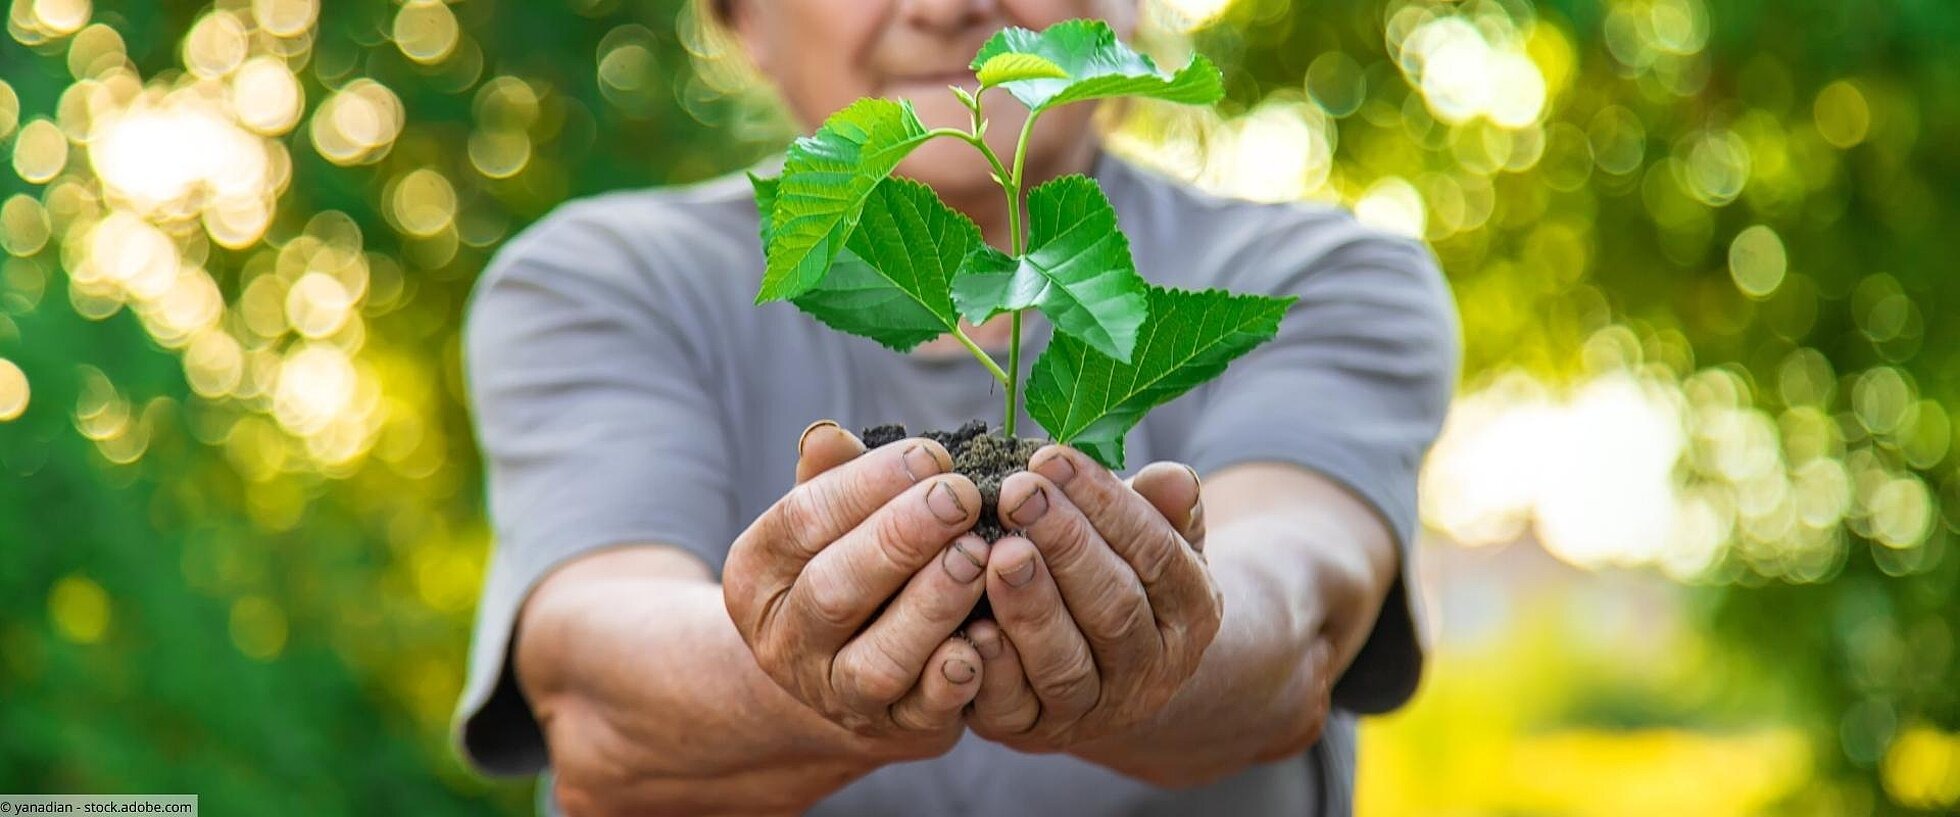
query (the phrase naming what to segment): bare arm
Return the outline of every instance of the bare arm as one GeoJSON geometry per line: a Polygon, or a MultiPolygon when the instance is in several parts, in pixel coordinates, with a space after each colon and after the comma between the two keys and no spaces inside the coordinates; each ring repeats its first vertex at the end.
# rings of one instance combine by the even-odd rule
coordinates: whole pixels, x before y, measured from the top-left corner
{"type": "Polygon", "coordinates": [[[671,547],[648,546],[611,549],[585,556],[555,572],[536,589],[521,615],[514,659],[518,680],[551,747],[561,806],[569,813],[798,814],[818,799],[878,765],[865,742],[796,701],[762,673],[725,611],[721,590],[700,560],[671,547]]]}

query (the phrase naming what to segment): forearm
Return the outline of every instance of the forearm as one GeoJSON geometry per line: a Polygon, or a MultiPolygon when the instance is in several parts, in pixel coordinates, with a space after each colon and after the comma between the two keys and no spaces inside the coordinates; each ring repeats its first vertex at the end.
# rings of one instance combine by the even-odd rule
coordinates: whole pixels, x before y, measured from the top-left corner
{"type": "Polygon", "coordinates": [[[726,614],[720,588],[705,573],[674,569],[675,552],[650,549],[623,549],[593,555],[559,571],[534,593],[521,622],[517,657],[520,680],[548,741],[565,805],[603,813],[799,813],[823,796],[876,766],[856,737],[794,700],[762,672],[726,614]]]}
{"type": "Polygon", "coordinates": [[[1207,555],[1225,602],[1219,632],[1192,678],[1143,730],[1083,746],[1074,753],[1131,776],[1170,786],[1193,785],[1304,750],[1318,738],[1333,681],[1353,659],[1373,625],[1397,564],[1387,529],[1358,500],[1322,478],[1291,468],[1267,472],[1249,471],[1208,480],[1206,498],[1218,523],[1210,534],[1207,555]],[[1286,501],[1266,502],[1275,494],[1286,501]]]}

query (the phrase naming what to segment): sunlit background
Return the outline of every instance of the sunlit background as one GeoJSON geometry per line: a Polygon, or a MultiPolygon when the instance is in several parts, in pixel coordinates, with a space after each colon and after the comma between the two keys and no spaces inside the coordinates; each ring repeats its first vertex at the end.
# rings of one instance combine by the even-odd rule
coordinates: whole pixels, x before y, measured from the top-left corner
{"type": "MultiPolygon", "coordinates": [[[[1462,308],[1468,364],[1459,402],[1423,476],[1423,567],[1433,669],[1413,706],[1365,725],[1360,786],[1364,815],[1904,814],[1960,810],[1959,461],[1953,451],[1960,354],[1960,279],[1943,240],[1960,234],[1960,10],[1947,3],[1729,0],[1152,0],[1141,44],[1169,61],[1198,48],[1224,66],[1231,96],[1216,112],[1141,106],[1105,123],[1114,149],[1213,190],[1264,200],[1338,200],[1375,226],[1427,239],[1445,264],[1462,308]]],[[[725,42],[681,0],[168,0],[7,0],[7,35],[0,46],[0,561],[0,791],[198,792],[213,813],[525,813],[529,785],[485,783],[465,772],[445,742],[488,539],[460,378],[456,329],[473,278],[503,240],[571,195],[716,175],[779,149],[791,131],[725,42]]]]}

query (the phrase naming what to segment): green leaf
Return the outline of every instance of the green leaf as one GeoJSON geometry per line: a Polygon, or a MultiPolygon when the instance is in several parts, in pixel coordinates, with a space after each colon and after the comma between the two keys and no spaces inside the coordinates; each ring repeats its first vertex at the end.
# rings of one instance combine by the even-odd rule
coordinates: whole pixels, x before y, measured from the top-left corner
{"type": "Polygon", "coordinates": [[[1028,196],[1030,250],[1017,261],[990,249],[975,259],[954,281],[953,298],[962,315],[977,325],[998,312],[1035,307],[1048,317],[1058,331],[1076,337],[1103,354],[1124,362],[1130,361],[1139,328],[1146,316],[1145,281],[1134,269],[1126,237],[1118,230],[1116,213],[1096,182],[1079,174],[1055,179],[1034,189],[1028,196]]]}
{"type": "Polygon", "coordinates": [[[930,187],[912,180],[890,177],[877,184],[863,206],[859,224],[830,270],[814,288],[792,300],[799,307],[835,329],[867,337],[897,351],[905,351],[954,329],[958,321],[948,288],[959,267],[976,249],[985,246],[978,225],[940,200],[930,187]]]}
{"type": "Polygon", "coordinates": [[[760,177],[751,172],[746,174],[754,191],[759,220],[758,232],[762,245],[767,248],[773,231],[772,221],[775,203],[781,181],[781,177],[760,177]]]}
{"type": "Polygon", "coordinates": [[[1055,63],[1036,54],[1008,52],[995,55],[977,68],[977,77],[983,87],[999,86],[1004,82],[1038,79],[1067,79],[1070,75],[1055,63]]]}
{"type": "Polygon", "coordinates": [[[1148,292],[1150,320],[1139,339],[1134,362],[1125,364],[1104,356],[1080,341],[1062,334],[1054,337],[1031,371],[1026,397],[1029,414],[1058,441],[1075,446],[1113,470],[1123,468],[1125,435],[1150,410],[1223,373],[1229,362],[1275,336],[1281,317],[1296,298],[1233,294],[1224,290],[1187,291],[1151,286],[1148,292]]]}
{"type": "Polygon", "coordinates": [[[810,290],[821,280],[855,228],[867,197],[910,151],[926,140],[926,130],[908,103],[864,98],[831,116],[815,134],[797,140],[789,149],[771,210],[765,274],[755,303],[794,298],[810,290]]]}
{"type": "Polygon", "coordinates": [[[976,71],[1007,55],[1028,55],[1038,57],[1063,70],[1063,77],[1015,77],[998,83],[1034,111],[1088,99],[1124,96],[1140,96],[1187,104],[1211,104],[1223,96],[1222,78],[1217,68],[1202,55],[1194,55],[1189,63],[1171,75],[1160,72],[1154,62],[1119,41],[1107,23],[1097,20],[1070,20],[1055,24],[1039,33],[1011,26],[994,35],[980,50],[971,65],[976,71]]]}
{"type": "Polygon", "coordinates": [[[948,85],[950,90],[961,103],[965,107],[970,110],[976,110],[979,106],[979,102],[975,96],[964,88],[958,85],[948,85]]]}

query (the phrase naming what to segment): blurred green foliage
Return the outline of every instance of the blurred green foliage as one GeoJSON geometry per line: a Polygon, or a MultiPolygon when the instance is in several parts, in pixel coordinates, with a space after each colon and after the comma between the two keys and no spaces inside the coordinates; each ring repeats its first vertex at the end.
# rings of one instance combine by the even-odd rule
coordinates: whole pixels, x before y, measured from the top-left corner
{"type": "MultiPolygon", "coordinates": [[[[1492,212],[1484,229],[1427,233],[1455,283],[1467,333],[1467,376],[1518,365],[1543,373],[1576,375],[1587,368],[1588,339],[1610,324],[1630,328],[1640,347],[1627,357],[1663,364],[1682,377],[1698,370],[1722,371],[1783,435],[1783,457],[1795,465],[1804,418],[1824,417],[1831,428],[1820,453],[1849,462],[1852,513],[1817,566],[1741,526],[1722,563],[1697,579],[1707,586],[1693,615],[1731,660],[1720,668],[1719,686],[1685,720],[1717,727],[1750,717],[1798,725],[1810,739],[1816,777],[1785,805],[1801,814],[1942,813],[1960,801],[1960,755],[1895,751],[1913,728],[1951,735],[1960,727],[1960,560],[1952,552],[1960,504],[1951,415],[1960,396],[1960,327],[1940,318],[1960,311],[1960,284],[1944,243],[1960,228],[1960,103],[1960,7],[1924,2],[1556,2],[1461,3],[1463,11],[1536,23],[1525,47],[1553,84],[1561,67],[1570,77],[1549,107],[1545,155],[1532,169],[1492,177],[1492,212]],[[1927,522],[1911,541],[1889,541],[1881,523],[1856,518],[1884,473],[1923,478],[1927,522]],[[1751,292],[1737,238],[1758,224],[1778,235],[1788,270],[1768,292],[1751,292]],[[1561,159],[1559,134],[1593,162],[1561,159]],[[1566,248],[1549,229],[1562,223],[1580,239],[1566,248]]],[[[1341,87],[1332,52],[1352,58],[1364,90],[1359,115],[1340,119],[1338,167],[1359,179],[1462,168],[1461,127],[1439,130],[1392,68],[1395,9],[1419,4],[1245,0],[1199,37],[1200,46],[1227,66],[1233,97],[1246,107],[1274,95],[1341,87]]],[[[1799,494],[1795,514],[1820,504],[1799,494]]],[[[1649,712],[1646,723],[1683,720],[1649,712]]]]}
{"type": "MultiPolygon", "coordinates": [[[[0,494],[0,591],[16,605],[0,625],[0,791],[198,792],[215,814],[266,808],[301,813],[525,811],[529,787],[476,781],[455,760],[445,737],[489,537],[462,392],[456,334],[472,279],[501,242],[569,196],[712,176],[776,149],[790,131],[682,0],[109,2],[12,0],[0,64],[0,242],[0,494]]],[[[1816,814],[1941,812],[1960,800],[1955,526],[1960,520],[1951,417],[1960,378],[1957,287],[1941,240],[1959,232],[1960,12],[1950,4],[1663,0],[1216,2],[1161,0],[1146,38],[1165,51],[1195,45],[1226,69],[1229,104],[1202,116],[1142,107],[1113,125],[1118,147],[1232,193],[1345,200],[1374,221],[1427,237],[1450,273],[1464,314],[1470,384],[1516,368],[1552,383],[1632,367],[1672,384],[1697,418],[1679,482],[1721,514],[1712,558],[1675,576],[1698,588],[1691,617],[1722,661],[1718,689],[1674,710],[1607,687],[1564,715],[1596,726],[1793,724],[1809,744],[1815,772],[1786,805],[1816,814]]]]}

